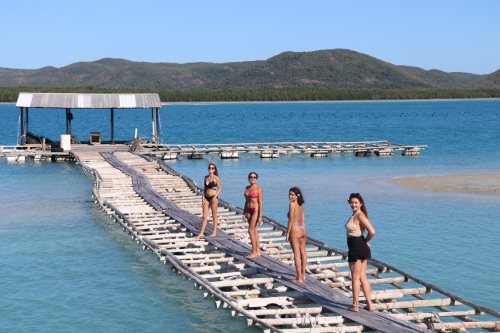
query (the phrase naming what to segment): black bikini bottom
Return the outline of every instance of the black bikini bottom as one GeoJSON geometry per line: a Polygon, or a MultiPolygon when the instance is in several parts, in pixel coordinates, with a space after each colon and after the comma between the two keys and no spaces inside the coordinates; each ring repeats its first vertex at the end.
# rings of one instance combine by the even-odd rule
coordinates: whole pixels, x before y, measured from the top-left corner
{"type": "Polygon", "coordinates": [[[208,196],[204,194],[204,195],[206,199],[211,204],[213,199],[215,196],[216,195],[210,196],[208,196]]]}

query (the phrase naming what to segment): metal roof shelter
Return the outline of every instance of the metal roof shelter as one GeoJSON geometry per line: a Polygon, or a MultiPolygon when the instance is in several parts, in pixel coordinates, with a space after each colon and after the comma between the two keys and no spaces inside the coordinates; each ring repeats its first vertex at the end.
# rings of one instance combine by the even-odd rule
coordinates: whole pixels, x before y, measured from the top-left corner
{"type": "Polygon", "coordinates": [[[159,142],[159,109],[162,105],[158,94],[95,94],[73,93],[31,93],[23,92],[19,94],[16,106],[20,108],[20,114],[21,134],[20,141],[26,138],[29,127],[29,108],[45,108],[66,109],[66,134],[71,134],[71,124],[72,118],[71,109],[110,109],[111,115],[111,143],[114,144],[114,109],[142,109],[151,108],[152,116],[152,137],[154,142],[159,142]]]}

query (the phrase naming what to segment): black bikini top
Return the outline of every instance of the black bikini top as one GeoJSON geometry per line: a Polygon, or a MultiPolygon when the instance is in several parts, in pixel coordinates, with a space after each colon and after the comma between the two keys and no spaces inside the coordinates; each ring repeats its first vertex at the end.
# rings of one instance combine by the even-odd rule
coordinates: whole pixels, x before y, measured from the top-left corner
{"type": "Polygon", "coordinates": [[[207,189],[215,189],[217,188],[217,184],[213,179],[211,182],[207,184],[205,181],[204,186],[205,191],[207,189]]]}

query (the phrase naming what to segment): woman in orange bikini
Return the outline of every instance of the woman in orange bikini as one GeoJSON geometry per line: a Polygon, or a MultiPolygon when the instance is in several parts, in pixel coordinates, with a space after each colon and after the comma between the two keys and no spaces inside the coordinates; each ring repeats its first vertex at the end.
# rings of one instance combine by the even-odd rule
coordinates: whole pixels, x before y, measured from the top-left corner
{"type": "Polygon", "coordinates": [[[251,241],[252,251],[246,258],[254,258],[261,255],[259,238],[257,224],[262,224],[263,200],[263,192],[261,187],[257,184],[258,174],[252,171],[248,176],[248,178],[250,185],[246,187],[244,192],[245,200],[244,210],[242,219],[243,221],[247,220],[249,224],[248,232],[251,241]]]}
{"type": "Polygon", "coordinates": [[[347,235],[348,255],[348,261],[351,275],[353,299],[353,303],[349,310],[355,312],[359,312],[359,306],[360,284],[363,290],[366,301],[365,310],[372,311],[371,293],[370,284],[367,278],[366,274],[368,259],[372,258],[369,241],[375,236],[375,230],[369,220],[367,210],[362,197],[359,193],[351,193],[348,201],[352,210],[352,214],[345,226],[347,235]],[[365,229],[368,232],[366,238],[364,234],[365,229]]]}
{"type": "Polygon", "coordinates": [[[213,223],[213,232],[210,236],[215,238],[217,229],[218,221],[217,209],[218,207],[218,197],[222,189],[220,180],[218,176],[218,172],[217,168],[215,164],[211,163],[208,167],[209,174],[204,177],[204,189],[202,197],[202,207],[203,211],[202,218],[202,226],[199,235],[195,239],[197,240],[204,236],[205,229],[207,225],[208,216],[210,207],[212,211],[213,223]]]}
{"type": "Polygon", "coordinates": [[[293,282],[301,283],[307,279],[305,274],[307,261],[306,250],[306,246],[307,228],[305,224],[305,214],[303,205],[305,201],[301,190],[297,187],[292,187],[289,191],[289,200],[290,198],[288,217],[288,225],[286,237],[287,241],[291,244],[293,252],[297,275],[293,282]]]}

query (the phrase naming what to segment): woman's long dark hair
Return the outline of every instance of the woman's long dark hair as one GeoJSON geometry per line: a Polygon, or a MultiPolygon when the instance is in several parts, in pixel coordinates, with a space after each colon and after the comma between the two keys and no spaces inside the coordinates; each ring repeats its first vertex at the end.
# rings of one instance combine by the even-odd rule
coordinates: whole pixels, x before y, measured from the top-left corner
{"type": "Polygon", "coordinates": [[[297,197],[297,203],[300,205],[298,206],[302,206],[305,202],[303,195],[300,189],[301,188],[296,187],[292,187],[289,191],[290,192],[294,192],[297,197]]]}
{"type": "Polygon", "coordinates": [[[367,211],[366,206],[362,197],[359,193],[351,193],[349,197],[348,203],[349,202],[350,204],[351,200],[351,199],[355,198],[358,199],[361,204],[361,208],[360,208],[363,213],[368,217],[368,215],[367,211]]]}

